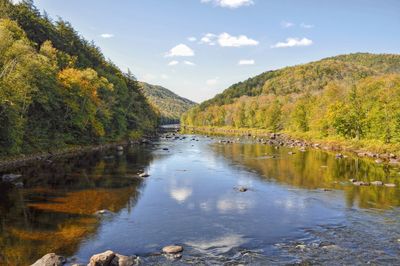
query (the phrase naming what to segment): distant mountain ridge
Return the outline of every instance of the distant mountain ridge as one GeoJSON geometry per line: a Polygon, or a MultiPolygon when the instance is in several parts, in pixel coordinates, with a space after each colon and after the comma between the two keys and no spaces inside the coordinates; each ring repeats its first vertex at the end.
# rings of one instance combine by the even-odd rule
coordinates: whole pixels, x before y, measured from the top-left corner
{"type": "Polygon", "coordinates": [[[166,124],[179,123],[181,115],[197,104],[190,100],[180,96],[169,90],[161,86],[149,84],[144,82],[139,82],[140,87],[142,92],[152,105],[160,112],[161,116],[161,123],[166,124]]]}
{"type": "Polygon", "coordinates": [[[282,132],[305,135],[311,138],[340,137],[340,138],[373,140],[382,143],[400,142],[400,55],[394,54],[382,54],[357,53],[330,57],[317,61],[266,72],[233,85],[213,98],[186,112],[182,117],[183,126],[208,127],[227,127],[264,129],[271,132],[282,132]]]}

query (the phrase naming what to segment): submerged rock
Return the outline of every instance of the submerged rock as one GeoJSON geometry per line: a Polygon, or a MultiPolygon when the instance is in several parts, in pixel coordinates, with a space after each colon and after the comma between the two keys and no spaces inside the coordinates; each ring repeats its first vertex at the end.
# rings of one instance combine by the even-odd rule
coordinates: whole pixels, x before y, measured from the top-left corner
{"type": "Polygon", "coordinates": [[[30,266],[60,266],[65,264],[66,263],[66,259],[64,257],[57,255],[54,253],[51,253],[47,254],[38,260],[33,264],[30,266]]]}
{"type": "Polygon", "coordinates": [[[112,262],[116,255],[113,251],[109,250],[108,251],[98,254],[93,255],[90,259],[88,266],[110,266],[112,262]]]}
{"type": "Polygon", "coordinates": [[[182,246],[174,245],[169,245],[171,246],[167,246],[162,249],[163,253],[168,254],[174,254],[181,253],[183,251],[183,247],[182,246]]]}
{"type": "Polygon", "coordinates": [[[378,186],[382,186],[383,184],[383,182],[381,181],[375,181],[371,182],[371,185],[378,186]]]}
{"type": "Polygon", "coordinates": [[[390,183],[384,184],[386,187],[396,187],[396,184],[390,183]]]}

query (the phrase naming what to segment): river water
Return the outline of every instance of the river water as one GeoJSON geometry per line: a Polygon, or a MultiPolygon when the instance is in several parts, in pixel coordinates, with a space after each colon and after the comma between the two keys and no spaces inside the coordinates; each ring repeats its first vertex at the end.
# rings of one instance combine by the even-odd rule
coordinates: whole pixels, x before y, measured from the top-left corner
{"type": "Polygon", "coordinates": [[[22,174],[23,188],[18,188],[8,183],[0,183],[0,265],[29,265],[47,253],[53,252],[67,257],[70,263],[87,263],[92,255],[110,249],[124,255],[138,255],[144,265],[191,265],[286,265],[291,264],[362,265],[367,264],[400,265],[400,169],[377,164],[371,161],[350,157],[337,160],[333,154],[318,150],[301,151],[282,147],[278,149],[264,144],[256,144],[244,139],[237,143],[220,143],[220,138],[186,134],[185,139],[160,138],[152,144],[130,147],[119,153],[113,150],[25,167],[13,172],[22,174]],[[162,246],[177,244],[184,246],[183,259],[174,261],[159,255],[162,246]],[[397,188],[379,187],[356,187],[348,181],[352,178],[365,181],[380,181],[397,184],[397,188]],[[151,176],[144,179],[137,178],[137,173],[147,171],[151,176]],[[104,208],[114,213],[100,216],[94,214],[104,208]],[[239,187],[249,188],[246,192],[238,192],[239,187]]]}

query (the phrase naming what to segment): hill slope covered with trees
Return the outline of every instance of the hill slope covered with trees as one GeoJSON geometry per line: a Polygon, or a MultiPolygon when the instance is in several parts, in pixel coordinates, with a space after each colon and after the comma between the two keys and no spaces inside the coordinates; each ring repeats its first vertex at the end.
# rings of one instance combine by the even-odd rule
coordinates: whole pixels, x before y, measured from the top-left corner
{"type": "Polygon", "coordinates": [[[130,137],[136,137],[157,127],[158,116],[140,91],[139,84],[131,74],[125,74],[111,62],[105,59],[99,48],[79,35],[68,22],[62,20],[52,21],[46,14],[42,15],[35,7],[32,1],[27,1],[14,5],[8,0],[0,0],[0,155],[24,153],[74,145],[91,144],[119,140],[130,137]]]}
{"type": "Polygon", "coordinates": [[[181,97],[169,90],[163,87],[142,82],[140,84],[143,93],[152,105],[160,112],[161,116],[161,124],[168,124],[179,123],[181,115],[197,104],[185,98],[181,97]]]}
{"type": "Polygon", "coordinates": [[[264,129],[273,132],[297,132],[319,137],[340,137],[350,139],[366,139],[379,140],[387,143],[400,142],[400,55],[359,53],[333,57],[310,63],[267,72],[239,83],[233,85],[222,93],[190,110],[182,116],[182,124],[188,126],[202,126],[264,129]]]}

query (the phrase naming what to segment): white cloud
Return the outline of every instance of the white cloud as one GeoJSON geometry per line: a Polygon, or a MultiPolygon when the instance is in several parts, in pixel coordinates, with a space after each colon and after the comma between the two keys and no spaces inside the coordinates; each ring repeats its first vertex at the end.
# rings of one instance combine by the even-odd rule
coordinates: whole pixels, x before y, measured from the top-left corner
{"type": "Polygon", "coordinates": [[[286,21],[282,21],[281,24],[282,27],[285,28],[289,28],[295,26],[295,24],[291,22],[286,21]]]}
{"type": "Polygon", "coordinates": [[[168,66],[174,66],[180,63],[178,62],[180,61],[172,60],[174,61],[170,61],[168,64],[168,66]]]}
{"type": "Polygon", "coordinates": [[[218,85],[219,77],[215,77],[217,78],[210,79],[206,81],[206,85],[209,86],[215,86],[217,83],[218,85]]]}
{"type": "Polygon", "coordinates": [[[259,44],[259,42],[244,35],[235,36],[231,36],[231,35],[225,32],[218,35],[212,33],[208,33],[204,35],[201,39],[200,43],[211,45],[215,45],[217,43],[222,47],[232,47],[251,46],[255,46],[259,44]]]}
{"type": "Polygon", "coordinates": [[[210,33],[205,34],[201,39],[200,42],[201,43],[207,44],[212,46],[216,44],[216,41],[217,35],[210,33]]]}
{"type": "Polygon", "coordinates": [[[240,60],[238,63],[238,65],[253,65],[255,64],[255,60],[251,59],[252,60],[240,60]]]}
{"type": "Polygon", "coordinates": [[[309,46],[313,44],[313,41],[309,39],[305,38],[299,39],[301,38],[288,38],[287,37],[286,42],[280,42],[270,47],[275,48],[283,48],[301,46],[309,46]]]}
{"type": "Polygon", "coordinates": [[[169,76],[165,74],[162,74],[161,77],[161,79],[165,79],[163,80],[169,79],[169,76]]]}
{"type": "Polygon", "coordinates": [[[234,36],[232,36],[227,33],[223,33],[219,35],[218,42],[220,46],[225,47],[232,47],[251,46],[255,46],[259,44],[259,42],[255,40],[251,39],[244,35],[234,36]]]}
{"type": "Polygon", "coordinates": [[[178,56],[187,57],[194,56],[194,52],[191,48],[184,44],[179,44],[171,49],[170,51],[166,53],[165,57],[173,57],[178,56]]]}
{"type": "Polygon", "coordinates": [[[195,66],[195,63],[194,63],[190,61],[183,61],[183,64],[191,66],[195,66]]]}
{"type": "Polygon", "coordinates": [[[195,37],[188,37],[187,39],[189,40],[187,41],[194,42],[198,39],[195,37]]]}
{"type": "Polygon", "coordinates": [[[229,8],[233,8],[232,9],[241,7],[242,6],[249,6],[254,4],[254,1],[252,0],[201,0],[201,3],[212,3],[217,6],[229,8]]]}
{"type": "Polygon", "coordinates": [[[302,23],[299,25],[303,28],[310,29],[310,28],[314,28],[314,25],[302,23]]]}
{"type": "Polygon", "coordinates": [[[104,33],[100,35],[102,38],[112,38],[115,36],[113,34],[105,33],[104,33]]]}

